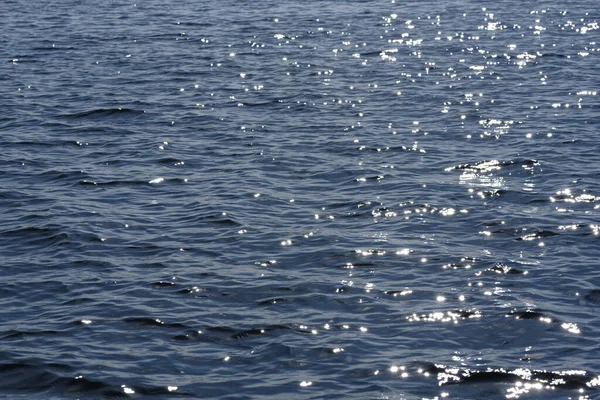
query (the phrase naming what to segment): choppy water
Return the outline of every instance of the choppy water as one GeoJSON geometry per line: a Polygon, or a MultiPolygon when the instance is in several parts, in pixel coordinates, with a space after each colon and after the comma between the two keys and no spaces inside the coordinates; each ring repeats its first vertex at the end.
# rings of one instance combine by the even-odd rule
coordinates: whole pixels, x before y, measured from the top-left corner
{"type": "Polygon", "coordinates": [[[44,1],[4,0],[0,5],[0,132],[0,271],[0,397],[30,399],[161,398],[367,399],[488,398],[600,399],[600,241],[600,96],[600,8],[597,2],[444,1],[428,4],[418,1],[214,1],[184,2],[44,1]]]}

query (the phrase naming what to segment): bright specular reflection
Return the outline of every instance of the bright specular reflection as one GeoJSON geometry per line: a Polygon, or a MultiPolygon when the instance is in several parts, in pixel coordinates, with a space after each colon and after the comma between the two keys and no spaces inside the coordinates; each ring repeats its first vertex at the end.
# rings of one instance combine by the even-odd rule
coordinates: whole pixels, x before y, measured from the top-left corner
{"type": "Polygon", "coordinates": [[[538,396],[543,396],[543,391],[575,386],[579,388],[579,393],[584,393],[586,388],[594,388],[598,386],[600,381],[600,377],[596,376],[588,376],[586,371],[573,370],[561,371],[534,370],[526,368],[519,368],[512,370],[498,369],[488,368],[484,370],[480,370],[464,369],[456,367],[446,367],[442,365],[436,365],[435,368],[439,385],[454,384],[462,382],[475,381],[486,378],[491,380],[495,377],[504,381],[509,380],[514,380],[512,386],[506,389],[506,398],[518,398],[523,395],[537,393],[538,396]]]}
{"type": "Polygon", "coordinates": [[[471,319],[475,319],[482,318],[483,314],[477,310],[454,310],[456,311],[435,312],[427,314],[413,314],[406,317],[409,322],[450,322],[454,324],[458,324],[460,320],[471,319]]]}
{"type": "Polygon", "coordinates": [[[597,239],[600,234],[597,152],[598,15],[593,0],[565,3],[549,0],[542,5],[465,2],[267,2],[174,2],[114,3],[100,0],[91,8],[79,1],[55,2],[41,11],[23,2],[7,2],[4,81],[3,143],[0,198],[5,206],[0,225],[3,265],[8,278],[0,294],[6,317],[1,339],[10,349],[0,373],[0,395],[17,387],[42,395],[31,383],[45,376],[56,396],[75,390],[82,397],[142,397],[146,395],[221,398],[236,396],[285,398],[310,394],[314,397],[386,396],[476,398],[492,395],[543,397],[558,387],[569,397],[598,389],[593,350],[598,347],[597,239]],[[591,371],[544,371],[566,361],[591,371]],[[98,373],[77,377],[65,386],[62,372],[79,370],[98,373]],[[427,365],[451,360],[456,366],[427,365]]]}

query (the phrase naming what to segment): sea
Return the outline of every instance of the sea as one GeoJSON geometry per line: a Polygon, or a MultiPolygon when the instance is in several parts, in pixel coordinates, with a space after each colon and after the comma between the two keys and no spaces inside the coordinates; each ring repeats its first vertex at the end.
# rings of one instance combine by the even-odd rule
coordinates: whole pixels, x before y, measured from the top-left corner
{"type": "Polygon", "coordinates": [[[465,0],[219,0],[1,0],[0,9],[0,398],[9,399],[573,399],[600,399],[600,3],[596,0],[567,1],[465,0]]]}

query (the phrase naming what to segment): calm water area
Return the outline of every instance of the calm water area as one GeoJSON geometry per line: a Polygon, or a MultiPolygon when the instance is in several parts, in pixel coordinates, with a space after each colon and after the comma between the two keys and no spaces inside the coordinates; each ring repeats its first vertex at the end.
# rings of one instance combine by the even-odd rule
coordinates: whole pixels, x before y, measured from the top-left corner
{"type": "Polygon", "coordinates": [[[435,2],[391,0],[219,1],[1,0],[0,13],[0,398],[16,399],[600,399],[600,3],[596,0],[571,1],[445,0],[435,2]]]}

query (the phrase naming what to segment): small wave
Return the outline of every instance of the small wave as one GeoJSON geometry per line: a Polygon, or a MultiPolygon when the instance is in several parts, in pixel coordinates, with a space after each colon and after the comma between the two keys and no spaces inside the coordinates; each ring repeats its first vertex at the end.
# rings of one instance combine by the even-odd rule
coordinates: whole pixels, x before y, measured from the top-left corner
{"type": "Polygon", "coordinates": [[[175,340],[204,340],[214,342],[223,342],[248,339],[261,336],[270,333],[285,331],[303,333],[307,333],[300,328],[296,328],[292,326],[284,325],[269,325],[261,328],[237,329],[227,326],[215,326],[197,330],[189,330],[172,338],[175,340]]]}
{"type": "Polygon", "coordinates": [[[277,297],[273,297],[275,298],[270,298],[262,300],[257,301],[257,305],[262,306],[268,306],[286,302],[290,302],[294,300],[291,298],[277,297]]]}
{"type": "Polygon", "coordinates": [[[73,50],[77,50],[77,48],[75,47],[63,47],[57,46],[51,45],[53,46],[43,46],[35,47],[31,50],[38,51],[60,51],[73,50]]]}
{"type": "Polygon", "coordinates": [[[489,172],[494,170],[498,170],[504,167],[513,167],[528,166],[539,165],[539,162],[537,160],[529,159],[523,160],[511,160],[507,161],[491,160],[485,160],[473,163],[461,164],[445,168],[446,171],[459,170],[466,170],[480,172],[489,172]]]}
{"type": "Polygon", "coordinates": [[[21,146],[44,147],[56,147],[79,146],[84,146],[88,144],[79,141],[73,140],[63,140],[43,141],[23,140],[12,143],[17,146],[21,146]]]}
{"type": "Polygon", "coordinates": [[[136,117],[145,113],[145,111],[141,110],[126,108],[98,108],[100,109],[95,109],[76,113],[62,114],[58,116],[62,118],[73,119],[100,119],[109,117],[113,117],[117,116],[121,118],[126,117],[136,117]]]}
{"type": "Polygon", "coordinates": [[[527,234],[516,239],[514,240],[521,241],[529,241],[531,240],[543,238],[555,236],[559,236],[559,234],[555,232],[547,230],[541,230],[528,234],[527,234]]]}
{"type": "Polygon", "coordinates": [[[148,181],[136,180],[126,180],[104,181],[98,181],[84,180],[77,182],[81,185],[102,186],[109,186],[132,185],[130,186],[139,185],[148,185],[149,183],[148,181]]]}
{"type": "Polygon", "coordinates": [[[49,246],[61,244],[67,242],[69,238],[69,234],[60,230],[61,229],[50,227],[25,227],[21,228],[0,232],[0,237],[18,238],[22,240],[20,244],[27,245],[38,245],[49,246]]]}
{"type": "Polygon", "coordinates": [[[186,325],[179,323],[168,323],[157,318],[141,317],[129,317],[124,319],[121,321],[131,324],[139,326],[147,326],[173,328],[186,328],[186,325]]]}
{"type": "Polygon", "coordinates": [[[570,333],[575,334],[581,333],[579,326],[575,323],[565,322],[551,315],[541,311],[527,309],[529,310],[521,311],[515,310],[508,314],[507,313],[507,317],[513,316],[517,320],[521,320],[534,321],[540,323],[547,324],[555,327],[559,327],[565,330],[570,333]]]}
{"type": "Polygon", "coordinates": [[[586,301],[595,305],[600,305],[600,290],[598,289],[595,289],[588,291],[589,292],[583,296],[586,301]]]}
{"type": "Polygon", "coordinates": [[[67,171],[53,170],[49,170],[37,175],[41,178],[46,182],[50,182],[71,181],[77,179],[81,179],[82,176],[87,177],[86,173],[82,171],[67,171]]]}
{"type": "Polygon", "coordinates": [[[502,274],[526,274],[527,272],[517,268],[511,267],[503,263],[497,263],[492,267],[487,270],[488,271],[497,273],[502,274]]]}
{"type": "Polygon", "coordinates": [[[90,186],[145,186],[149,185],[152,186],[157,184],[168,183],[186,183],[188,179],[182,178],[171,178],[167,179],[163,178],[155,178],[150,180],[120,180],[98,181],[91,180],[85,179],[78,182],[79,185],[90,186]]]}
{"type": "Polygon", "coordinates": [[[569,389],[593,389],[597,390],[600,386],[600,377],[590,375],[587,371],[581,370],[552,371],[523,368],[510,369],[498,368],[489,368],[482,370],[447,366],[436,364],[425,364],[417,367],[417,372],[428,376],[436,375],[440,386],[445,385],[492,383],[516,383],[514,390],[508,389],[509,394],[516,391],[521,390],[521,394],[526,394],[531,389],[554,389],[558,388],[569,389]]]}
{"type": "Polygon", "coordinates": [[[251,107],[270,106],[268,105],[278,104],[282,102],[279,100],[271,100],[273,101],[259,102],[255,103],[251,102],[245,102],[243,101],[238,104],[240,104],[244,106],[251,107]]]}
{"type": "Polygon", "coordinates": [[[11,330],[0,334],[0,339],[7,340],[22,339],[26,337],[31,337],[51,335],[59,334],[61,332],[56,330],[34,331],[11,330]]]}
{"type": "Polygon", "coordinates": [[[151,286],[160,288],[165,287],[172,287],[176,286],[176,283],[168,281],[157,281],[150,284],[153,285],[151,286]]]}
{"type": "Polygon", "coordinates": [[[82,375],[78,375],[72,367],[68,365],[53,363],[44,364],[33,361],[21,361],[19,362],[7,362],[0,364],[0,389],[6,393],[17,393],[44,394],[44,398],[53,393],[78,395],[98,396],[102,398],[130,398],[130,394],[136,393],[151,396],[190,396],[191,394],[180,390],[176,387],[171,386],[163,387],[144,385],[117,385],[99,380],[88,378],[82,375]],[[70,376],[64,376],[70,372],[70,376]]]}

